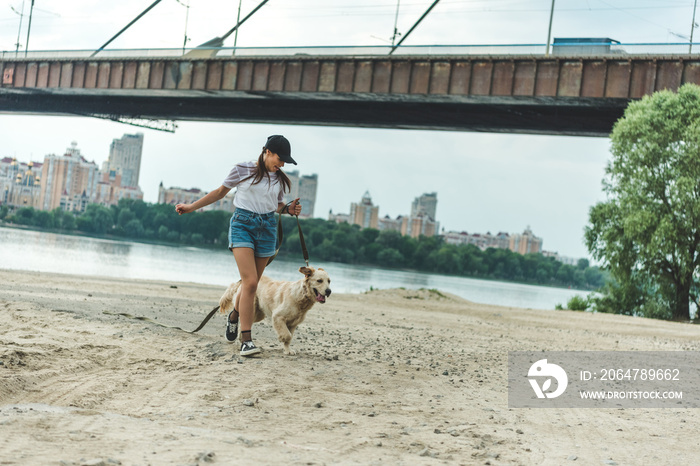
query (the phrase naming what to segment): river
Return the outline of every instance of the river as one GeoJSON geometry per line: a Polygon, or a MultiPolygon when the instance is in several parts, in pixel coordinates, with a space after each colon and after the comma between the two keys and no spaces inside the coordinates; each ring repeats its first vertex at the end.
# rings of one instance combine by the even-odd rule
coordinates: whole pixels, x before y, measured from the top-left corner
{"type": "MultiPolygon", "coordinates": [[[[182,246],[168,246],[102,239],[0,227],[0,269],[18,270],[181,282],[189,282],[224,286],[240,278],[232,255],[227,249],[216,250],[182,246]]],[[[414,289],[424,288],[435,289],[457,295],[474,302],[503,306],[538,309],[554,309],[556,304],[565,304],[574,295],[585,296],[587,291],[555,288],[416,272],[399,271],[329,262],[315,263],[312,258],[310,266],[326,268],[332,278],[332,291],[342,293],[358,293],[373,289],[399,288],[414,289]]],[[[294,281],[300,278],[299,267],[305,265],[302,260],[294,261],[276,259],[265,273],[273,279],[294,281]]]]}

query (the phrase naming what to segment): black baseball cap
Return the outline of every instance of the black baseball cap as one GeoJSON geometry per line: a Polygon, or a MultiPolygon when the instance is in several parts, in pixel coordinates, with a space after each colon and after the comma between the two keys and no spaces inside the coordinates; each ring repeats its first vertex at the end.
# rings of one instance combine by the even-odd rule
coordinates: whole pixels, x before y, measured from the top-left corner
{"type": "Polygon", "coordinates": [[[278,155],[283,162],[292,164],[297,165],[296,161],[291,157],[291,146],[288,140],[284,136],[280,135],[273,135],[268,137],[267,141],[264,147],[265,148],[278,155]]]}

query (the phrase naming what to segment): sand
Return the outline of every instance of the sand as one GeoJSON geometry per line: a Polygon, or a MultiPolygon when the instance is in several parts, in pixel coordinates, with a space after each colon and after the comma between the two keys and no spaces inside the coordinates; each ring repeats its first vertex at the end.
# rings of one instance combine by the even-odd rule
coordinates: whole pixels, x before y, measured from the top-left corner
{"type": "Polygon", "coordinates": [[[127,312],[192,330],[217,303],[224,287],[181,283],[85,277],[0,270],[0,464],[128,465],[261,464],[491,464],[558,465],[697,464],[700,449],[698,409],[509,409],[507,397],[507,352],[517,350],[700,350],[700,326],[604,314],[507,308],[471,303],[458,297],[424,290],[382,290],[359,294],[333,294],[326,304],[315,305],[291,342],[298,355],[285,357],[269,323],[254,326],[255,341],[265,349],[261,357],[245,359],[223,338],[224,315],[217,315],[198,335],[165,328],[146,322],[107,315],[102,311],[127,312]]]}

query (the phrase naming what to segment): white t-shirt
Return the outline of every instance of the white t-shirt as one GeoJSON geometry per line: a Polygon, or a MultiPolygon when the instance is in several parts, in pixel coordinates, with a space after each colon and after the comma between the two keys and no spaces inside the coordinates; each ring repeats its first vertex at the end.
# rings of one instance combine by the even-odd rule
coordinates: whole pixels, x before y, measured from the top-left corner
{"type": "Polygon", "coordinates": [[[253,178],[246,179],[255,173],[256,166],[256,162],[244,162],[234,166],[231,171],[222,184],[229,189],[236,187],[237,189],[233,202],[235,207],[261,214],[272,212],[277,210],[278,204],[282,202],[284,195],[283,188],[283,184],[276,173],[269,173],[269,177],[263,176],[262,180],[253,186],[253,178]]]}

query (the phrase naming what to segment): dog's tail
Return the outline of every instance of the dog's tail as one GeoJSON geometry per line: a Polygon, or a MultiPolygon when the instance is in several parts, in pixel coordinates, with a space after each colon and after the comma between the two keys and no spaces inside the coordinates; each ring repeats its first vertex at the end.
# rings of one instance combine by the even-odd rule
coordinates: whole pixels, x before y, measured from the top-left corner
{"type": "Polygon", "coordinates": [[[230,284],[226,291],[222,296],[219,303],[220,307],[219,312],[227,314],[233,309],[234,305],[234,301],[236,293],[240,287],[242,281],[238,280],[240,281],[230,284]]]}

